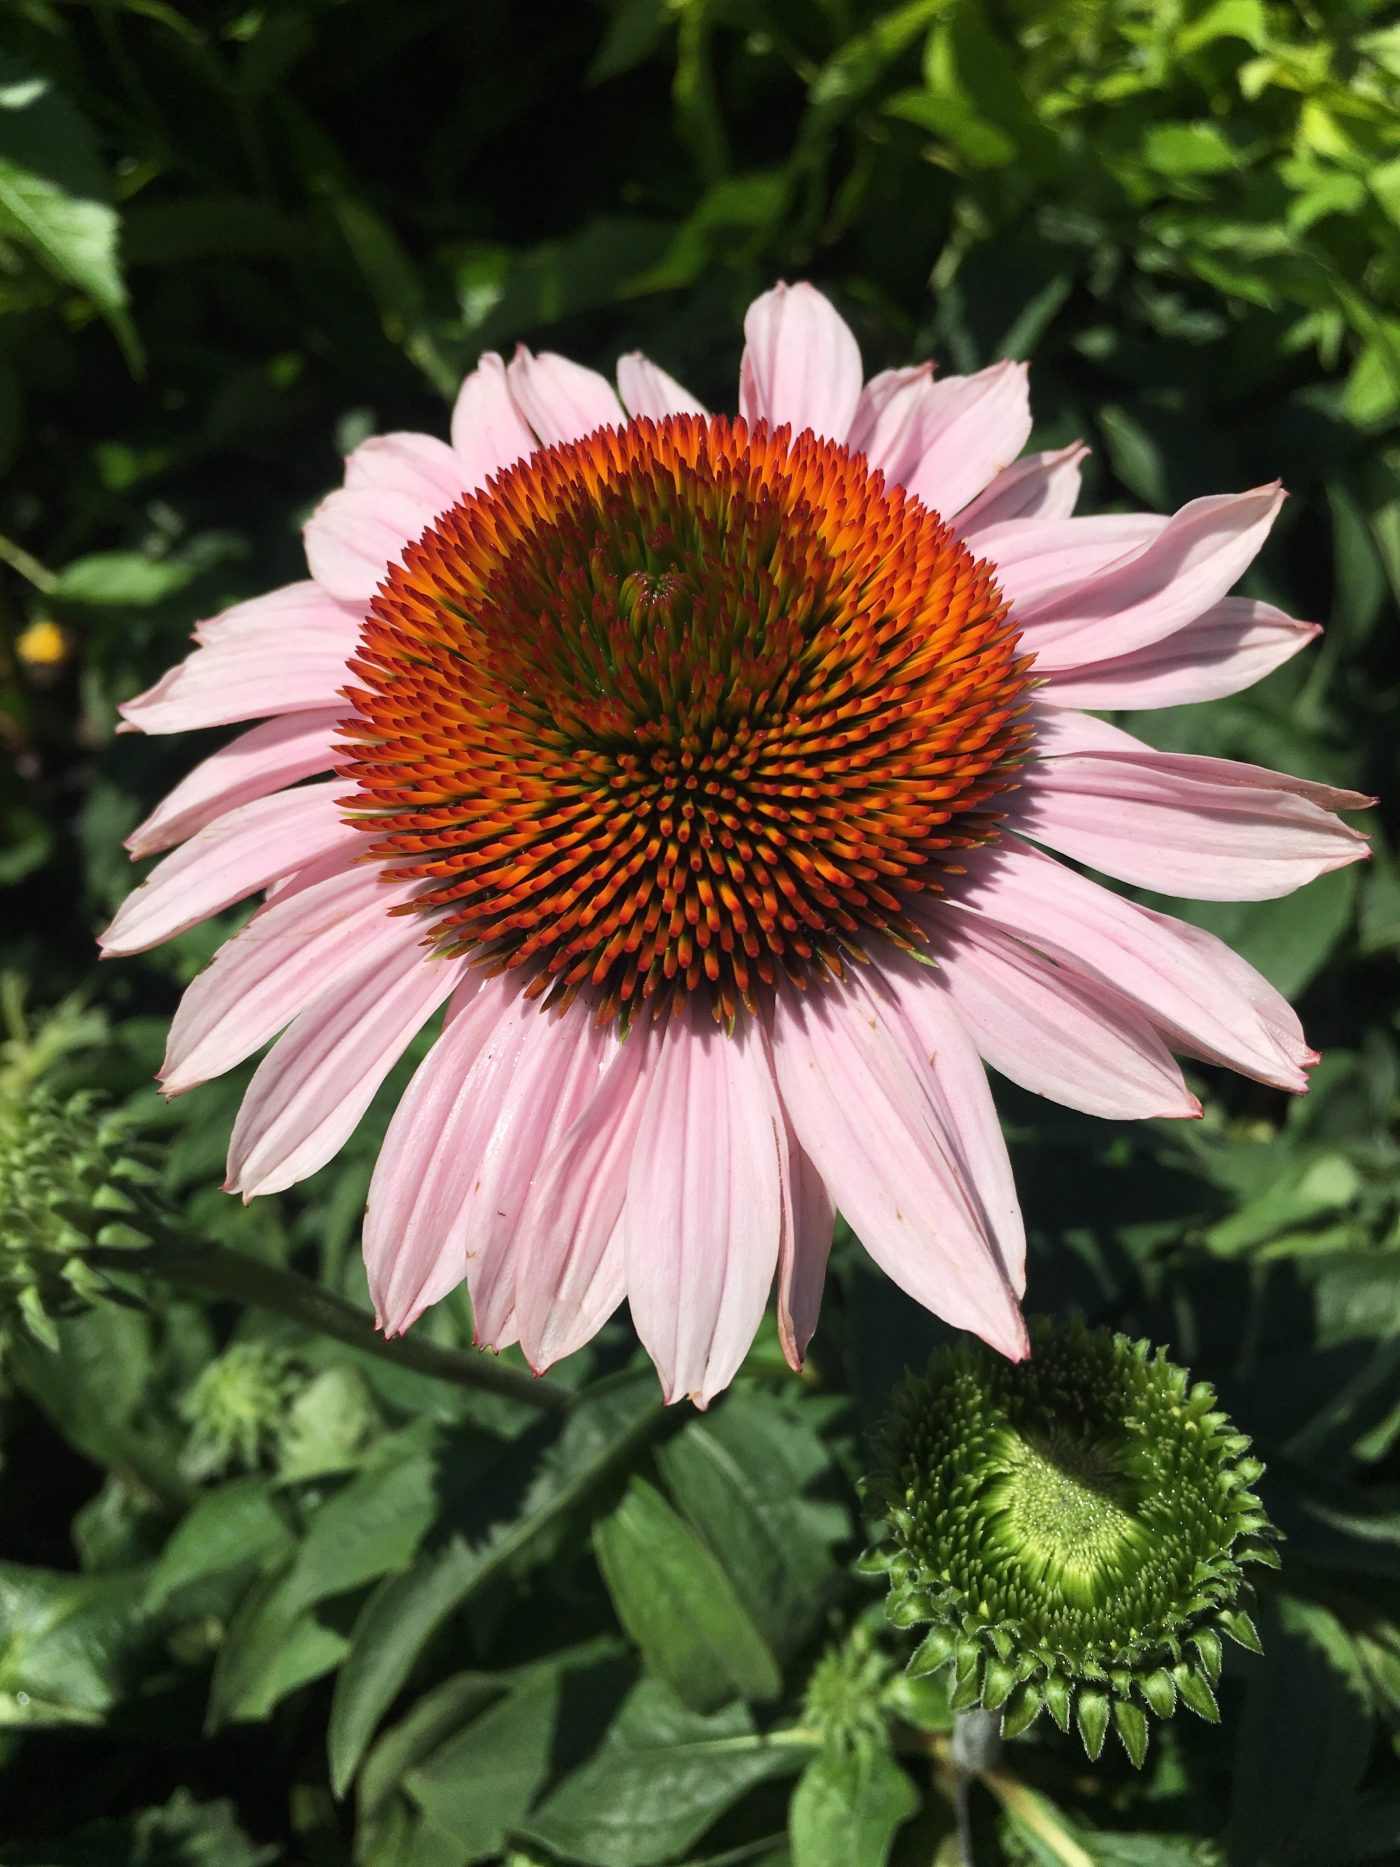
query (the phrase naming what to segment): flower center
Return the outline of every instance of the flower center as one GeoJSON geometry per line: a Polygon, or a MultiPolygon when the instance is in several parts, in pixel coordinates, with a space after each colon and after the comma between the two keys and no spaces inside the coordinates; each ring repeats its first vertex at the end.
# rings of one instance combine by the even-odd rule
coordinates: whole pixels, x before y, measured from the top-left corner
{"type": "Polygon", "coordinates": [[[1140,1564],[1148,1542],[1146,1527],[1132,1509],[1133,1489],[1108,1443],[1053,1430],[1023,1434],[1008,1430],[997,1463],[1001,1469],[984,1491],[982,1502],[995,1541],[1012,1556],[1029,1584],[1057,1589],[1068,1600],[1087,1608],[1108,1596],[1140,1564]]]}
{"type": "Polygon", "coordinates": [[[345,736],[355,794],[347,800],[391,878],[420,882],[411,911],[430,915],[439,945],[526,973],[530,994],[562,1006],[580,995],[624,1027],[648,1004],[657,1015],[696,993],[727,1023],[786,980],[801,987],[864,957],[872,934],[910,945],[923,938],[909,905],[997,830],[994,806],[1026,754],[1026,658],[994,578],[939,518],[839,444],[725,418],[638,420],[538,452],[444,514],[387,574],[363,627],[345,736]]]}

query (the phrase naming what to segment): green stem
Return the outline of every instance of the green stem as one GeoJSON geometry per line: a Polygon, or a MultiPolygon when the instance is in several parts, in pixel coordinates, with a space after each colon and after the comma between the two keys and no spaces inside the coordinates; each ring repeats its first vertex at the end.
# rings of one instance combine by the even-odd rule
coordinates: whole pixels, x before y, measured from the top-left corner
{"type": "Polygon", "coordinates": [[[43,594],[51,594],[57,586],[58,580],[56,576],[19,544],[4,535],[0,535],[0,561],[7,564],[43,594]]]}
{"type": "Polygon", "coordinates": [[[403,1368],[464,1387],[490,1392],[543,1411],[560,1412],[569,1406],[572,1396],[557,1384],[501,1366],[480,1352],[450,1348],[417,1337],[388,1340],[375,1332],[365,1312],[295,1272],[269,1264],[221,1246],[158,1245],[148,1258],[152,1269],[172,1281],[209,1295],[226,1297],[270,1311],[311,1330],[403,1368]]]}

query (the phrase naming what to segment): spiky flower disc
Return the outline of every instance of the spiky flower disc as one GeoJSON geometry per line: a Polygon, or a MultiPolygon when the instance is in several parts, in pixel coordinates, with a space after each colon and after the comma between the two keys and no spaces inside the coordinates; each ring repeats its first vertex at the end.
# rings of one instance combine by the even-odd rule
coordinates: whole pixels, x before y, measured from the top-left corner
{"type": "Polygon", "coordinates": [[[908,1380],[895,1398],[868,1493],[887,1521],[891,1537],[866,1559],[866,1568],[889,1573],[889,1616],[899,1624],[934,1623],[910,1665],[917,1672],[953,1664],[953,1708],[1003,1708],[1006,1736],[1025,1728],[1045,1705],[1066,1731],[1073,1712],[1088,1755],[1098,1756],[1110,1718],[1135,1765],[1147,1751],[1147,1711],[1170,1717],[1179,1700],[1212,1721],[1223,1634],[1258,1651],[1243,1573],[1245,1562],[1276,1563],[1272,1529],[1251,1486],[1263,1469],[1217,1405],[1212,1391],[1147,1343],[1043,1318],[1031,1326],[1032,1359],[1013,1365],[966,1341],[935,1356],[925,1376],[908,1380]]]}
{"type": "Polygon", "coordinates": [[[1011,784],[1029,735],[1018,634],[993,576],[936,516],[845,445],[723,418],[682,415],[633,421],[532,456],[439,518],[374,597],[357,657],[349,775],[388,879],[421,882],[412,904],[442,944],[524,972],[530,995],[565,1004],[584,991],[602,1021],[662,1010],[697,992],[726,1023],[780,980],[836,975],[877,931],[908,945],[923,937],[905,908],[966,850],[996,834],[988,806],[1011,784]]]}

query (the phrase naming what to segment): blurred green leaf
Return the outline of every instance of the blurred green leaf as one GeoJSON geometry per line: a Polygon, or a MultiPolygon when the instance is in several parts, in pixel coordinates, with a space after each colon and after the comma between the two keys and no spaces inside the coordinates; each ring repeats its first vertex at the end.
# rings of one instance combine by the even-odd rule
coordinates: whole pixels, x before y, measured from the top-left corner
{"type": "Polygon", "coordinates": [[[918,1799],[909,1776],[886,1751],[862,1749],[850,1755],[822,1757],[806,1768],[793,1795],[790,1817],[794,1867],[887,1867],[896,1832],[918,1807],[918,1799]]]}

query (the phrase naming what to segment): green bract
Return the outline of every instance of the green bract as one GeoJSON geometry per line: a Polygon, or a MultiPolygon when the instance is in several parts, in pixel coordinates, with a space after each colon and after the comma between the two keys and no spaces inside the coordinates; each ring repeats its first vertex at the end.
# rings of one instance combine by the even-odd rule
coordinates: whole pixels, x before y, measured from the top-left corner
{"type": "Polygon", "coordinates": [[[62,1102],[36,1086],[0,1094],[0,1349],[18,1324],[47,1347],[57,1347],[53,1318],[69,1314],[96,1297],[115,1294],[107,1276],[117,1253],[149,1243],[139,1192],[155,1175],[125,1139],[119,1117],[97,1111],[89,1097],[76,1096],[62,1102]]]}
{"type": "Polygon", "coordinates": [[[1277,1566],[1273,1529],[1251,1487],[1263,1469],[1215,1402],[1215,1392],[1146,1344],[1072,1322],[1042,1319],[1031,1326],[1032,1357],[1016,1365],[969,1341],[934,1357],[924,1378],[910,1378],[896,1394],[866,1495],[886,1519],[891,1536],[864,1559],[865,1570],[889,1574],[888,1616],[898,1625],[934,1624],[909,1664],[914,1673],[952,1663],[952,1709],[1001,1708],[1007,1737],[1025,1729],[1045,1706],[1063,1731],[1074,1716],[1088,1755],[1098,1757],[1111,1720],[1134,1764],[1142,1764],[1148,1741],[1147,1711],[1170,1717],[1179,1701],[1213,1722],[1223,1634],[1258,1652],[1242,1565],[1251,1561],[1277,1566]]]}

